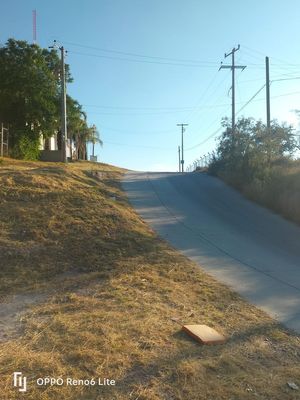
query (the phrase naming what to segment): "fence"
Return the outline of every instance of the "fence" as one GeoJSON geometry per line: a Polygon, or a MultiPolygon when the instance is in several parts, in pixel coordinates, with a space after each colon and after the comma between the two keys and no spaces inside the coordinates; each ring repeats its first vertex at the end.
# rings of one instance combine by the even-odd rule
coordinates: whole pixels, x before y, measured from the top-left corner
{"type": "Polygon", "coordinates": [[[8,152],[9,136],[9,128],[4,127],[4,125],[5,124],[1,123],[0,142],[0,156],[3,157],[4,155],[8,156],[8,152]]]}
{"type": "Polygon", "coordinates": [[[206,154],[195,160],[186,168],[186,172],[193,172],[197,170],[201,170],[204,169],[208,167],[212,161],[214,156],[214,152],[210,152],[206,154]]]}

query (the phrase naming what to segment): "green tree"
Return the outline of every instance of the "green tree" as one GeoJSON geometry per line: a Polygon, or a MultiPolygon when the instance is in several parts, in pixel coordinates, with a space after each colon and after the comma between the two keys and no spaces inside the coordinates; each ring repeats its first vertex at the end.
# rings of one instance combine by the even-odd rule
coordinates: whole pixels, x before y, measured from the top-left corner
{"type": "Polygon", "coordinates": [[[296,144],[291,127],[284,124],[280,126],[277,121],[272,121],[270,130],[260,121],[256,121],[251,118],[241,118],[236,122],[235,133],[232,134],[231,124],[228,119],[224,119],[222,123],[225,129],[220,138],[216,154],[210,168],[210,172],[219,175],[225,176],[233,184],[238,187],[243,185],[256,179],[263,181],[267,179],[270,173],[270,169],[274,163],[290,158],[296,149],[296,144]]]}
{"type": "MultiPolygon", "coordinates": [[[[38,153],[39,141],[41,133],[47,138],[52,135],[60,127],[60,88],[59,75],[60,61],[56,51],[52,50],[43,49],[34,44],[29,44],[25,41],[18,41],[10,38],[5,45],[0,48],[0,121],[10,125],[10,146],[12,151],[12,155],[23,158],[36,158],[38,153]]],[[[66,75],[69,82],[72,80],[69,72],[69,67],[66,65],[66,75]]]]}

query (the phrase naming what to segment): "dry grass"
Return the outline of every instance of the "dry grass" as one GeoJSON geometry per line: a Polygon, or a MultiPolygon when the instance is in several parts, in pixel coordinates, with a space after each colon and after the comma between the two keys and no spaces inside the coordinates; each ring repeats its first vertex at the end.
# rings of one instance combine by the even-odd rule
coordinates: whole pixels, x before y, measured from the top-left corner
{"type": "Polygon", "coordinates": [[[239,190],[248,198],[272,210],[286,218],[296,223],[300,224],[300,160],[290,161],[286,160],[280,164],[272,166],[269,171],[268,177],[264,181],[260,180],[254,180],[249,184],[243,183],[240,175],[237,182],[225,171],[220,172],[218,176],[226,182],[239,190]]]}
{"type": "Polygon", "coordinates": [[[273,167],[269,180],[263,187],[255,183],[245,190],[245,194],[251,198],[270,208],[290,220],[300,224],[300,160],[291,162],[273,167]]]}
{"type": "Polygon", "coordinates": [[[123,170],[103,164],[77,163],[68,166],[14,161],[5,159],[0,165],[0,222],[1,278],[0,291],[3,305],[13,304],[12,294],[17,294],[19,299],[32,298],[34,302],[22,315],[21,321],[0,345],[1,363],[0,399],[121,400],[188,400],[298,399],[300,393],[289,388],[286,382],[294,382],[300,386],[300,341],[298,336],[281,327],[263,313],[217,282],[158,238],[139,218],[129,206],[119,182],[123,170]],[[225,345],[209,347],[201,346],[180,332],[180,323],[201,323],[211,325],[230,338],[225,345]],[[38,387],[33,383],[36,378],[45,376],[82,378],[105,377],[116,380],[116,387],[38,387]],[[21,370],[29,379],[28,393],[22,395],[12,387],[12,372],[21,370]]]}

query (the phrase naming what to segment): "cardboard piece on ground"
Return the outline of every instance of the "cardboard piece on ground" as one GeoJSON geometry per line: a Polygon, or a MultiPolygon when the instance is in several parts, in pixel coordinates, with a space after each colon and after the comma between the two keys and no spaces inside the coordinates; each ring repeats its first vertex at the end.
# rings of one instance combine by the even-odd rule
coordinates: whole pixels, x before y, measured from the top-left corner
{"type": "Polygon", "coordinates": [[[184,325],[181,329],[196,340],[203,344],[211,345],[216,344],[220,344],[225,343],[226,339],[224,336],[219,333],[214,329],[206,325],[184,325]]]}

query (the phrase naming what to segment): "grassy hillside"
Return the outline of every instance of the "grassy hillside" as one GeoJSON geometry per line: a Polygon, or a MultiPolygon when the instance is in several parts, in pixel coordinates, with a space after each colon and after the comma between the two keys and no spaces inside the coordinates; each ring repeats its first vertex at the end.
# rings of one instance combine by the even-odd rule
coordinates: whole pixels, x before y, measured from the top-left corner
{"type": "Polygon", "coordinates": [[[0,281],[1,311],[0,336],[0,386],[1,400],[27,399],[123,400],[175,400],[282,399],[291,400],[299,398],[299,391],[291,389],[286,383],[293,382],[300,386],[300,341],[298,336],[277,324],[263,313],[217,282],[157,237],[140,219],[130,207],[120,185],[123,170],[105,164],[75,163],[70,165],[24,162],[4,159],[0,166],[0,252],[1,256],[0,281]],[[226,345],[202,346],[187,337],[180,329],[182,323],[197,323],[208,324],[228,336],[226,345]],[[47,376],[78,379],[107,378],[116,380],[116,386],[57,386],[39,387],[33,382],[38,378],[47,376]],[[13,371],[20,371],[28,377],[28,390],[26,394],[19,393],[12,385],[13,371]]]}

